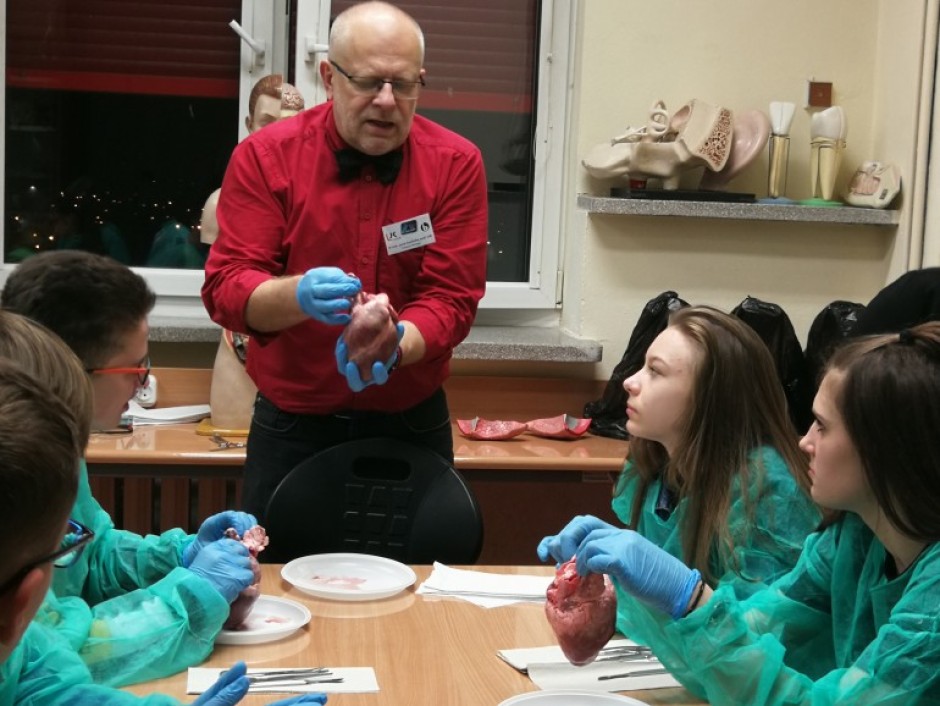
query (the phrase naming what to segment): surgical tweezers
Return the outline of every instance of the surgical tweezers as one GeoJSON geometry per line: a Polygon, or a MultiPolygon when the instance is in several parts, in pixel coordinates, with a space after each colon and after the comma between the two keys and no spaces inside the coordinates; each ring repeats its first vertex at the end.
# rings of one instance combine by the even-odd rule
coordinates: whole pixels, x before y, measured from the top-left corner
{"type": "Polygon", "coordinates": [[[634,670],[622,673],[606,675],[602,675],[597,678],[598,681],[603,681],[631,677],[664,674],[668,673],[667,668],[652,668],[646,669],[634,670]]]}
{"type": "Polygon", "coordinates": [[[211,451],[216,451],[234,448],[245,448],[248,444],[244,442],[231,441],[224,438],[217,433],[212,435],[211,440],[218,445],[216,448],[211,449],[211,451]]]}
{"type": "Polygon", "coordinates": [[[318,683],[343,683],[343,678],[332,677],[332,671],[326,668],[313,668],[309,669],[279,670],[254,672],[247,675],[250,684],[267,686],[284,685],[302,685],[318,683]]]}

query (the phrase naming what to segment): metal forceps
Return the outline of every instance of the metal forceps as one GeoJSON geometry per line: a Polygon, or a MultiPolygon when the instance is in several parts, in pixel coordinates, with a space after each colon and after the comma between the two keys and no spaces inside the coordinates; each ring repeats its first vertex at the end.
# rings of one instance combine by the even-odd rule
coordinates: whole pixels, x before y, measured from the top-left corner
{"type": "Polygon", "coordinates": [[[211,436],[212,441],[217,444],[216,448],[211,449],[210,451],[217,451],[235,448],[244,448],[247,446],[247,442],[241,441],[231,441],[223,438],[220,434],[216,433],[211,436]]]}
{"type": "Polygon", "coordinates": [[[332,670],[325,668],[314,668],[310,669],[304,669],[282,670],[254,672],[247,675],[248,680],[250,685],[271,687],[278,686],[299,686],[320,683],[343,683],[343,678],[333,677],[332,670]]]}

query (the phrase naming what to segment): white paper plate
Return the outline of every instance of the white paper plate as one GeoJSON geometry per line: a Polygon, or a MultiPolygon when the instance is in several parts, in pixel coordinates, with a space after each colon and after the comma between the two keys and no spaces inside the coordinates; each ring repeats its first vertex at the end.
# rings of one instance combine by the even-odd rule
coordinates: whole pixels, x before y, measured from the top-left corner
{"type": "Polygon", "coordinates": [[[531,692],[513,697],[500,703],[499,706],[636,706],[649,706],[646,703],[629,697],[610,693],[562,690],[531,692]]]}
{"type": "Polygon", "coordinates": [[[395,595],[412,585],[416,579],[415,573],[407,566],[387,558],[364,554],[350,553],[335,553],[306,556],[294,560],[282,567],[281,577],[303,592],[321,598],[349,601],[377,600],[395,595]]]}
{"type": "Polygon", "coordinates": [[[285,598],[261,595],[255,603],[246,621],[244,628],[239,630],[222,630],[216,638],[216,644],[237,645],[246,645],[270,642],[288,637],[308,623],[311,619],[311,613],[306,606],[285,598]]]}

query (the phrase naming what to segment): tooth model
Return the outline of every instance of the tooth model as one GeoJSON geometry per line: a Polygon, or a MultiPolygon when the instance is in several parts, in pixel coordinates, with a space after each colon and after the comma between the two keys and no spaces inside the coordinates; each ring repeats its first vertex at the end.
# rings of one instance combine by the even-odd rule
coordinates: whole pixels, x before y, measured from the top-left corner
{"type": "Polygon", "coordinates": [[[789,136],[790,128],[795,110],[795,104],[791,102],[771,102],[769,111],[771,122],[771,136],[768,142],[769,152],[768,197],[779,202],[783,201],[790,202],[785,197],[787,182],[789,151],[790,140],[789,136]]]}
{"type": "Polygon", "coordinates": [[[812,116],[811,125],[811,191],[814,199],[820,198],[824,201],[832,203],[832,198],[845,141],[847,126],[842,107],[834,106],[812,116]]]}

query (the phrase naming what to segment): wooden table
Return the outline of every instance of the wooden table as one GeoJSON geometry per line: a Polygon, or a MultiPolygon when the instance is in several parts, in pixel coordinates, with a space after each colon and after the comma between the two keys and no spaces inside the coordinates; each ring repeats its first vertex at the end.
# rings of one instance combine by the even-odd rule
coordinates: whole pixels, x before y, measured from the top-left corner
{"type": "MultiPolygon", "coordinates": [[[[541,605],[521,604],[489,610],[455,599],[428,599],[414,594],[415,589],[430,573],[430,566],[413,566],[418,577],[417,585],[396,597],[372,602],[340,602],[317,599],[294,589],[280,578],[279,565],[263,565],[262,592],[267,595],[283,596],[307,605],[314,617],[304,630],[282,641],[252,646],[218,646],[203,666],[227,667],[241,658],[251,667],[372,666],[381,690],[375,694],[331,694],[330,706],[494,706],[514,695],[539,689],[526,677],[504,663],[496,654],[500,649],[533,647],[556,644],[541,605]]],[[[681,706],[703,704],[683,688],[622,692],[652,705],[681,706]]],[[[126,689],[136,694],[165,693],[189,703],[194,697],[185,695],[186,672],[126,689]]],[[[553,569],[543,566],[475,566],[475,570],[550,575],[553,569]]],[[[244,706],[261,706],[285,696],[268,694],[245,697],[244,706]]]]}

